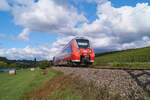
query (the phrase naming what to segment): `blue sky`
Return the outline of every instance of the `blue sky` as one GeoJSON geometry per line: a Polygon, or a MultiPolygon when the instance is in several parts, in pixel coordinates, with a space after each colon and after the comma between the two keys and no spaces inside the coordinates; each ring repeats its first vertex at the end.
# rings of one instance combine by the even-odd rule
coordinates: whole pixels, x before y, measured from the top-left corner
{"type": "Polygon", "coordinates": [[[10,59],[32,59],[35,57],[42,59],[51,59],[53,55],[61,49],[65,43],[75,36],[81,36],[88,37],[93,43],[95,50],[100,52],[103,51],[103,52],[111,50],[118,50],[148,46],[150,45],[149,39],[150,35],[149,30],[150,24],[148,24],[149,20],[148,21],[150,6],[149,7],[150,1],[148,0],[103,0],[100,3],[99,0],[39,0],[35,2],[34,0],[19,0],[21,1],[15,0],[10,1],[8,0],[2,0],[0,4],[0,56],[4,56],[10,59]],[[143,23],[143,19],[145,19],[144,21],[148,23],[143,23]]]}
{"type": "Polygon", "coordinates": [[[1,48],[22,48],[28,45],[32,47],[32,46],[34,47],[41,44],[45,44],[47,43],[51,44],[56,41],[56,39],[57,35],[53,34],[49,34],[46,32],[42,32],[45,34],[41,34],[41,32],[35,31],[33,31],[31,35],[28,37],[33,41],[27,42],[20,40],[14,39],[12,38],[16,38],[21,31],[23,30],[23,26],[15,25],[15,23],[13,21],[13,15],[12,17],[11,12],[1,11],[0,12],[0,23],[1,21],[0,28],[0,32],[1,34],[5,34],[5,38],[0,38],[1,42],[2,43],[1,48]]]}

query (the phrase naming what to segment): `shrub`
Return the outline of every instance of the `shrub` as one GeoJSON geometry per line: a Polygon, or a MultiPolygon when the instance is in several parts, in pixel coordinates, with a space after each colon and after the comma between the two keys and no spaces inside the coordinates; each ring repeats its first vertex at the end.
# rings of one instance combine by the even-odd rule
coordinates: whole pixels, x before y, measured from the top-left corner
{"type": "Polygon", "coordinates": [[[0,61],[0,68],[8,68],[8,64],[2,61],[0,61]]]}
{"type": "MultiPolygon", "coordinates": [[[[123,100],[121,98],[121,94],[119,93],[118,93],[114,95],[114,100],[123,100]]],[[[131,100],[133,100],[132,98],[131,100]]]]}
{"type": "Polygon", "coordinates": [[[39,62],[38,65],[41,69],[45,69],[45,68],[50,66],[52,64],[47,60],[43,60],[39,62]]]}
{"type": "Polygon", "coordinates": [[[17,66],[17,64],[15,63],[13,63],[8,66],[11,68],[16,68],[17,66]]]}

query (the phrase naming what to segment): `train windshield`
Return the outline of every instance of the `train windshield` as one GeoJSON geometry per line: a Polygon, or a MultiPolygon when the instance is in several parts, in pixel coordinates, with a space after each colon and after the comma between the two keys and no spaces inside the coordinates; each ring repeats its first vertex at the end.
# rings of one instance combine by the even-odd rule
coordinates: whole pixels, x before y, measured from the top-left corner
{"type": "Polygon", "coordinates": [[[83,39],[76,39],[79,49],[80,48],[86,49],[91,47],[90,46],[89,40],[83,39]]]}

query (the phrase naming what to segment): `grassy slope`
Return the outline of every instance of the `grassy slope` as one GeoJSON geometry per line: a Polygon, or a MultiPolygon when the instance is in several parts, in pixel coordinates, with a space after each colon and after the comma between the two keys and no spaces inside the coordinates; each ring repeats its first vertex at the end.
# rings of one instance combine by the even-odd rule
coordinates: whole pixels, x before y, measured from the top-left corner
{"type": "Polygon", "coordinates": [[[98,99],[107,100],[121,100],[121,95],[117,93],[111,94],[110,95],[109,91],[107,87],[96,87],[95,82],[86,82],[78,77],[76,77],[74,78],[69,75],[65,75],[60,72],[54,70],[50,68],[49,70],[48,68],[47,74],[43,75],[41,69],[36,69],[36,71],[34,72],[30,72],[28,69],[24,70],[17,71],[17,75],[8,75],[8,72],[4,72],[0,73],[0,100],[100,100],[98,99]]]}
{"type": "Polygon", "coordinates": [[[144,48],[140,48],[136,49],[128,50],[117,52],[105,54],[100,56],[96,57],[95,61],[95,65],[109,65],[114,66],[118,67],[116,66],[131,67],[150,67],[150,47],[146,47],[144,48]]]}
{"type": "Polygon", "coordinates": [[[23,70],[19,70],[16,75],[12,75],[12,76],[7,73],[9,72],[4,72],[0,73],[0,100],[22,100],[26,98],[26,93],[29,93],[27,92],[32,91],[42,87],[46,81],[50,79],[58,74],[59,74],[59,73],[51,69],[49,70],[48,74],[44,75],[42,75],[42,73],[41,69],[36,68],[35,72],[30,72],[29,69],[23,70]]]}

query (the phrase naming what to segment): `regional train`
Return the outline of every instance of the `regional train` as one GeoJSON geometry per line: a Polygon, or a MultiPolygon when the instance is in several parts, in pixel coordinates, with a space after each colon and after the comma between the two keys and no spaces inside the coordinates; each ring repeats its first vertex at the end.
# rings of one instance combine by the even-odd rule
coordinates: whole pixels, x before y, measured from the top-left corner
{"type": "Polygon", "coordinates": [[[61,65],[66,65],[75,66],[84,65],[88,66],[86,65],[90,65],[94,62],[95,56],[95,55],[94,51],[93,46],[89,40],[82,37],[77,37],[73,39],[62,49],[63,50],[54,57],[53,58],[53,64],[58,66],[61,65]]]}

